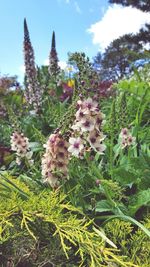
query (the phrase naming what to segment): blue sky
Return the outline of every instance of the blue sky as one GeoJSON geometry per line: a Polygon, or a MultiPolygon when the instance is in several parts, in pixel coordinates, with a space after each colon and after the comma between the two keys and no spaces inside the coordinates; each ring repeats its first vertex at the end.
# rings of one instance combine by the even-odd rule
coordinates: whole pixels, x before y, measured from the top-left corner
{"type": "Polygon", "coordinates": [[[61,61],[66,61],[68,52],[85,51],[90,57],[95,56],[98,50],[98,45],[93,45],[91,36],[87,31],[91,24],[98,20],[103,15],[104,11],[107,7],[107,0],[79,0],[81,1],[67,0],[0,0],[0,8],[1,12],[0,19],[0,73],[13,75],[16,74],[21,75],[21,71],[20,69],[23,64],[23,49],[22,45],[23,39],[23,19],[26,17],[30,34],[31,41],[35,51],[36,63],[40,65],[48,58],[49,51],[50,51],[52,31],[55,30],[56,36],[56,43],[58,55],[61,61]]]}
{"type": "Polygon", "coordinates": [[[23,20],[26,17],[30,34],[31,41],[34,48],[36,64],[41,65],[45,63],[48,57],[50,51],[52,31],[54,30],[56,35],[56,44],[59,60],[63,62],[67,60],[67,52],[83,51],[92,59],[97,53],[99,49],[103,51],[112,40],[126,33],[137,32],[145,22],[150,22],[150,15],[130,7],[126,8],[116,5],[109,5],[107,0],[0,0],[0,8],[1,12],[0,19],[0,74],[18,75],[21,81],[23,78],[23,20]]]}

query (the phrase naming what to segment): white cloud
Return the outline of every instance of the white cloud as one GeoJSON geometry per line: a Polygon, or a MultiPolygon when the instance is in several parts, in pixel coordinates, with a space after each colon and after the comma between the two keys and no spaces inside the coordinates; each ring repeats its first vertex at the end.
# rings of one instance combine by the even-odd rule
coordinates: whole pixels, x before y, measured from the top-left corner
{"type": "Polygon", "coordinates": [[[74,4],[76,12],[80,14],[82,13],[81,9],[77,1],[74,1],[74,4]]]}
{"type": "Polygon", "coordinates": [[[25,67],[26,66],[22,65],[19,67],[19,71],[23,74],[25,73],[25,67]]]}
{"type": "Polygon", "coordinates": [[[107,9],[102,19],[94,24],[93,23],[87,31],[93,34],[93,44],[97,44],[99,45],[101,50],[103,50],[115,39],[125,34],[132,33],[137,33],[142,26],[146,23],[150,23],[150,17],[149,13],[145,13],[135,8],[127,7],[123,7],[119,5],[115,4],[114,4],[107,9]]]}
{"type": "MultiPolygon", "coordinates": [[[[59,61],[58,63],[59,67],[63,70],[67,67],[67,63],[64,61],[59,61]]],[[[48,66],[49,64],[49,59],[45,59],[43,63],[44,65],[48,66]]]]}
{"type": "Polygon", "coordinates": [[[67,66],[67,63],[64,61],[59,61],[58,64],[60,68],[64,70],[67,66]]]}
{"type": "Polygon", "coordinates": [[[43,65],[48,66],[49,64],[49,59],[45,59],[43,63],[43,65]]]}

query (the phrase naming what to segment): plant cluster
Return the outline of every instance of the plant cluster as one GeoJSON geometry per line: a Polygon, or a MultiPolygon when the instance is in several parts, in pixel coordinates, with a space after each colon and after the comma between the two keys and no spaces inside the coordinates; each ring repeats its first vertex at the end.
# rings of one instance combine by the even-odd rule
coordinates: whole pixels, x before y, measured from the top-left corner
{"type": "Polygon", "coordinates": [[[75,53],[69,56],[69,63],[77,66],[79,71],[70,75],[59,69],[54,32],[52,39],[52,51],[55,47],[55,60],[52,60],[52,53],[50,53],[50,65],[37,68],[34,61],[34,54],[30,39],[26,21],[24,22],[25,36],[24,46],[26,74],[25,83],[25,88],[18,87],[14,90],[10,90],[10,84],[1,83],[2,91],[0,118],[0,246],[0,266],[61,266],[119,267],[124,266],[149,267],[150,209],[150,112],[149,108],[150,100],[149,65],[140,70],[135,70],[129,79],[123,79],[114,84],[108,81],[103,81],[84,53],[75,53]]]}

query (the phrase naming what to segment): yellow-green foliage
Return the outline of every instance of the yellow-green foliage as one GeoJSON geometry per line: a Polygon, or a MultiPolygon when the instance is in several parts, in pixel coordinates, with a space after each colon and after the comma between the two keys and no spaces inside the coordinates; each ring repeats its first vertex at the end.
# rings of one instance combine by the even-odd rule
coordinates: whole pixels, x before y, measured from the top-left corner
{"type": "Polygon", "coordinates": [[[105,227],[105,230],[108,236],[112,238],[110,239],[119,247],[123,248],[127,244],[128,240],[129,237],[132,232],[133,228],[130,222],[121,221],[121,220],[116,219],[112,221],[107,223],[105,227]]]}
{"type": "MultiPolygon", "coordinates": [[[[117,246],[120,249],[119,254],[128,256],[128,260],[141,267],[149,267],[150,265],[150,240],[148,236],[140,229],[138,228],[135,232],[135,229],[133,232],[133,227],[130,222],[121,221],[121,220],[116,219],[112,221],[107,223],[105,227],[105,232],[106,234],[117,246]]],[[[142,224],[148,229],[150,229],[150,216],[146,218],[145,223],[142,224]]]]}
{"type": "MultiPolygon", "coordinates": [[[[144,232],[140,230],[142,229],[138,229],[131,237],[130,244],[131,242],[131,259],[135,261],[135,263],[142,267],[146,267],[150,266],[150,239],[144,233],[144,232]]],[[[146,218],[144,225],[147,229],[150,229],[150,216],[146,218]]]]}
{"type": "MultiPolygon", "coordinates": [[[[78,261],[78,266],[100,267],[113,265],[115,263],[119,266],[123,266],[127,267],[136,265],[126,261],[126,258],[117,254],[117,250],[108,248],[105,243],[103,238],[98,233],[98,231],[93,231],[93,222],[85,218],[81,211],[66,201],[66,196],[62,193],[58,191],[54,192],[50,192],[48,188],[37,194],[31,192],[25,184],[16,179],[10,178],[11,183],[17,186],[22,192],[24,191],[26,195],[25,200],[23,194],[16,190],[11,189],[7,198],[0,194],[0,240],[1,244],[5,245],[9,244],[10,241],[18,236],[22,238],[34,239],[36,244],[40,240],[50,240],[55,238],[59,240],[67,260],[71,255],[75,256],[78,261]]],[[[4,185],[0,187],[2,192],[2,188],[4,185]]]]}

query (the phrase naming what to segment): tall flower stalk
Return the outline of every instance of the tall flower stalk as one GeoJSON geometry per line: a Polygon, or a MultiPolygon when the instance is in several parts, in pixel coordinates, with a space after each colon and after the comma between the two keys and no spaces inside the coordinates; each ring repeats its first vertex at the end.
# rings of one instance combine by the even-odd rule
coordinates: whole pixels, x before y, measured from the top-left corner
{"type": "Polygon", "coordinates": [[[54,30],[52,36],[51,49],[49,57],[49,72],[50,76],[54,77],[55,78],[56,78],[60,71],[60,68],[58,64],[58,58],[56,48],[55,34],[54,30]]]}
{"type": "Polygon", "coordinates": [[[46,182],[50,184],[52,188],[56,188],[60,185],[60,180],[63,180],[67,178],[68,172],[68,152],[67,150],[68,146],[68,142],[65,141],[60,133],[54,133],[56,134],[51,134],[47,142],[44,146],[46,150],[42,158],[42,175],[44,182],[46,182]]]}
{"type": "Polygon", "coordinates": [[[29,147],[29,142],[28,138],[23,135],[25,134],[18,132],[20,131],[15,131],[11,136],[11,141],[10,139],[11,146],[11,150],[16,152],[16,162],[19,166],[20,165],[23,158],[26,158],[28,160],[29,164],[33,164],[33,160],[31,159],[32,157],[32,153],[29,147]]]}
{"type": "Polygon", "coordinates": [[[84,155],[85,151],[93,150],[100,154],[104,154],[104,152],[106,148],[105,144],[103,142],[106,136],[104,134],[103,136],[102,127],[105,122],[105,115],[100,111],[98,106],[98,102],[97,102],[91,98],[89,98],[84,100],[80,100],[76,103],[78,104],[78,109],[75,115],[76,118],[71,128],[73,129],[72,135],[69,140],[70,145],[68,149],[68,150],[73,156],[81,158],[84,155]]]}
{"type": "Polygon", "coordinates": [[[33,108],[37,113],[39,109],[40,109],[42,97],[42,88],[41,88],[37,79],[37,71],[35,65],[34,51],[31,43],[29,33],[27,23],[25,18],[24,20],[24,54],[25,70],[26,82],[26,86],[25,95],[27,103],[28,103],[33,106],[33,108]]]}

